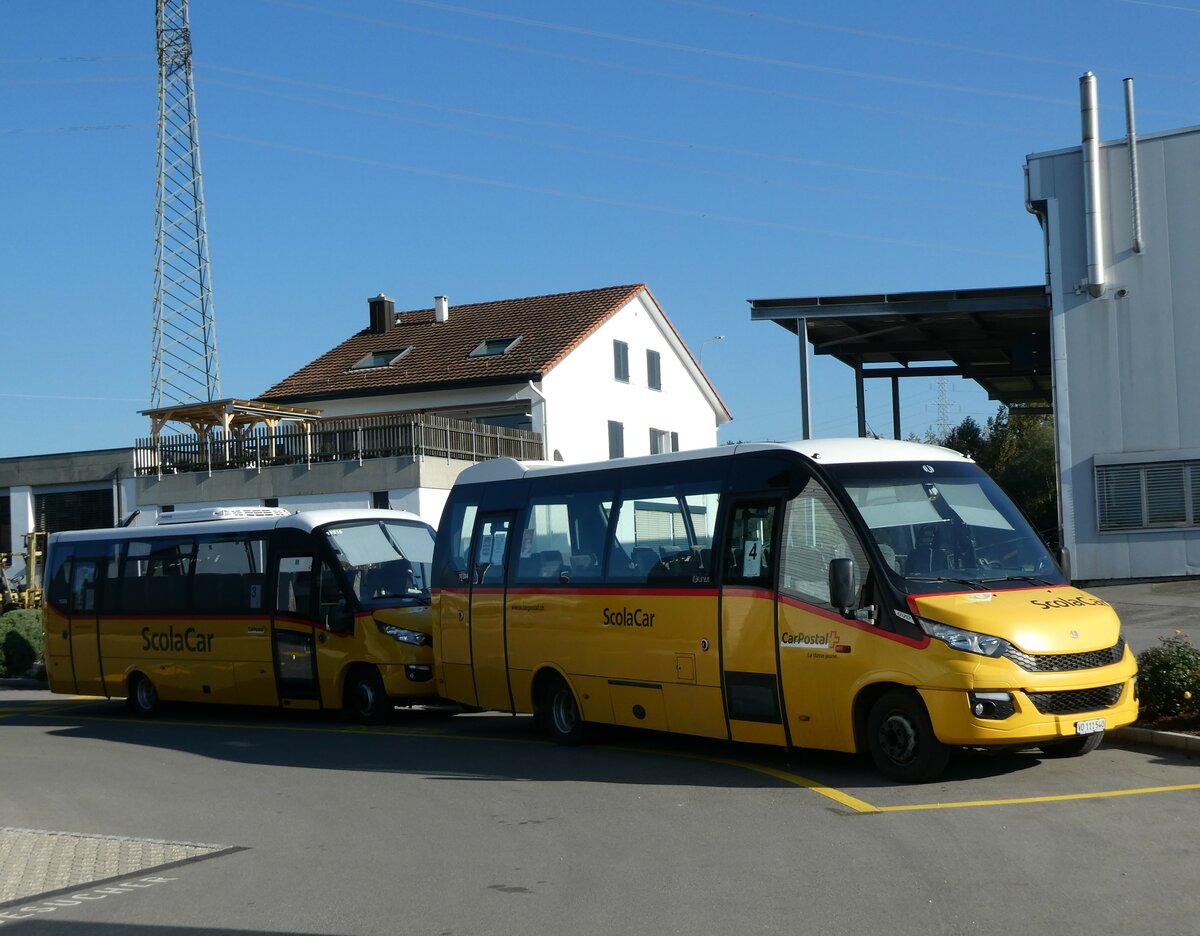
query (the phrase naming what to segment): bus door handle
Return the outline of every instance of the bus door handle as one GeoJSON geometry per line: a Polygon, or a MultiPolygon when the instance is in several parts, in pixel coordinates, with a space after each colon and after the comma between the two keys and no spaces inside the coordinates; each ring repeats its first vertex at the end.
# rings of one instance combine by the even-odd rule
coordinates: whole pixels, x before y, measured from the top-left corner
{"type": "Polygon", "coordinates": [[[267,630],[263,627],[248,627],[247,632],[249,635],[256,636],[264,636],[267,630]]]}

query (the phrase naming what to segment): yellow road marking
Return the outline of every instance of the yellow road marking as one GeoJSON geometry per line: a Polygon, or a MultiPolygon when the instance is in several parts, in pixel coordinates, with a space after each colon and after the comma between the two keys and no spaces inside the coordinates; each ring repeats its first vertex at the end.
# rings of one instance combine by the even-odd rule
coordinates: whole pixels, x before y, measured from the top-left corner
{"type": "Polygon", "coordinates": [[[940,803],[885,806],[877,807],[877,812],[895,812],[1012,805],[1019,805],[1151,794],[1195,790],[1200,790],[1200,783],[1179,785],[1081,793],[1017,798],[940,803]]]}

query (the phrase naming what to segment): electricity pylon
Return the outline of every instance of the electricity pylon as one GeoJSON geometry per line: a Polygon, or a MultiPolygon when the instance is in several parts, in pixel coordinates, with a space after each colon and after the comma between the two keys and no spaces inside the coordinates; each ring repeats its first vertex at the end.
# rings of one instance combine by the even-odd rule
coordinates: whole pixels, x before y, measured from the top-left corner
{"type": "Polygon", "coordinates": [[[158,85],[156,228],[154,269],[151,408],[212,400],[221,397],[196,113],[187,0],[156,0],[158,85]]]}

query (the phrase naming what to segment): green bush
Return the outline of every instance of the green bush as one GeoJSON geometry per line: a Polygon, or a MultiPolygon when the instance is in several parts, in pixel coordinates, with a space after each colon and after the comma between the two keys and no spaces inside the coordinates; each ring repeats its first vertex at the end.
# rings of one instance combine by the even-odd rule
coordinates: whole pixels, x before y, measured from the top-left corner
{"type": "Polygon", "coordinates": [[[1160,639],[1160,646],[1143,651],[1138,657],[1139,671],[1138,680],[1141,714],[1145,719],[1200,716],[1200,650],[1192,645],[1188,636],[1177,630],[1174,636],[1160,639]]]}
{"type": "Polygon", "coordinates": [[[28,675],[35,665],[43,660],[43,637],[41,615],[37,610],[19,609],[0,615],[0,677],[20,677],[28,675]]]}

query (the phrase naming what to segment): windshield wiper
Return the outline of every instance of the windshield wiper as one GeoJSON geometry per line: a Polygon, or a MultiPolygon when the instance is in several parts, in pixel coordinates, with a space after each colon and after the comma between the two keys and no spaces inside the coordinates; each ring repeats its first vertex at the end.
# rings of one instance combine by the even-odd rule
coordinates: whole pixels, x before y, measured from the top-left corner
{"type": "Polygon", "coordinates": [[[905,579],[909,581],[917,581],[940,582],[959,584],[965,585],[976,590],[987,590],[979,581],[960,578],[940,576],[928,576],[906,575],[905,579]]]}
{"type": "Polygon", "coordinates": [[[1049,580],[1039,577],[1024,575],[1012,575],[999,577],[981,579],[980,582],[989,583],[1015,581],[1023,581],[1042,585],[1051,586],[1055,584],[1049,580]]]}

